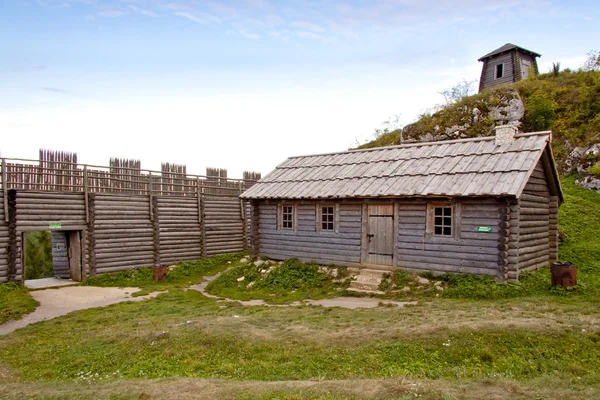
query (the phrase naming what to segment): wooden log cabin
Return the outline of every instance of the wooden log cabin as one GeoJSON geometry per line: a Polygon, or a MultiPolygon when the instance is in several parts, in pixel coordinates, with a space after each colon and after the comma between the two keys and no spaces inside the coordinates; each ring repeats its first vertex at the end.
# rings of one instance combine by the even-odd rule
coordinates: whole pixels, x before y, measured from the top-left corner
{"type": "Polygon", "coordinates": [[[483,62],[482,72],[481,72],[479,92],[491,87],[503,84],[515,82],[526,79],[531,75],[538,75],[537,58],[542,56],[540,54],[523,48],[510,43],[507,43],[499,48],[481,57],[478,61],[483,62]]]}
{"type": "Polygon", "coordinates": [[[558,259],[557,215],[563,196],[550,144],[551,132],[517,133],[514,127],[502,126],[497,129],[496,136],[403,145],[307,156],[291,157],[241,195],[247,206],[249,245],[253,254],[281,260],[293,257],[322,264],[388,269],[402,268],[413,272],[452,273],[469,273],[492,276],[499,280],[518,280],[520,273],[538,268],[558,259]]]}

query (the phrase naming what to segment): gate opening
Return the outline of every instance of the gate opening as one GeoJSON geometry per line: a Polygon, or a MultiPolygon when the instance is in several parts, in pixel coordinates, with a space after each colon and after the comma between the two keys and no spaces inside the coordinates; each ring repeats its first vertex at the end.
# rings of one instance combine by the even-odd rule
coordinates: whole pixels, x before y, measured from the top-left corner
{"type": "Polygon", "coordinates": [[[23,232],[23,255],[22,264],[24,269],[23,276],[25,280],[31,280],[48,278],[69,279],[73,281],[80,282],[83,276],[82,269],[83,264],[82,260],[81,231],[51,231],[23,232]]]}

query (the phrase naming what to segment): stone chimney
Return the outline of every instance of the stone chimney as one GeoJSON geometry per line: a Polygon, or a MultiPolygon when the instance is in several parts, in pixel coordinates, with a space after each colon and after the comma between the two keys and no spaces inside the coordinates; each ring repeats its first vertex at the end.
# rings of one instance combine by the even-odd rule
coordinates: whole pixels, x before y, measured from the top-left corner
{"type": "Polygon", "coordinates": [[[510,125],[501,125],[495,127],[496,132],[495,137],[495,144],[498,146],[510,144],[514,141],[514,137],[518,130],[516,126],[510,125]]]}

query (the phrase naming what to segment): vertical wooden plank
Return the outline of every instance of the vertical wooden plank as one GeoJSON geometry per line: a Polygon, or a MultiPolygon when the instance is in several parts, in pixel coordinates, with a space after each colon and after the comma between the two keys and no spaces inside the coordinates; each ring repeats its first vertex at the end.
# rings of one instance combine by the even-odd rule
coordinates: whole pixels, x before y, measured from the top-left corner
{"type": "Polygon", "coordinates": [[[82,262],[81,258],[82,254],[81,249],[81,244],[80,231],[69,231],[68,234],[68,250],[69,262],[70,276],[72,280],[79,282],[82,280],[82,262]]]}
{"type": "Polygon", "coordinates": [[[363,201],[362,206],[362,233],[361,238],[362,236],[361,245],[361,263],[367,263],[368,261],[368,218],[368,204],[363,201]]]}
{"type": "Polygon", "coordinates": [[[340,214],[339,208],[340,210],[340,204],[338,203],[336,203],[334,207],[335,223],[334,221],[335,227],[335,232],[338,233],[339,233],[340,214]]]}
{"type": "Polygon", "coordinates": [[[399,228],[400,224],[399,217],[399,203],[396,201],[394,201],[393,206],[393,230],[392,234],[393,246],[393,256],[392,265],[397,266],[399,255],[399,248],[398,244],[399,240],[399,228]]]}
{"type": "Polygon", "coordinates": [[[3,157],[1,166],[2,168],[2,178],[3,196],[4,210],[4,214],[5,222],[8,223],[9,221],[8,195],[8,187],[7,176],[6,165],[6,161],[3,157]]]}
{"type": "Polygon", "coordinates": [[[88,195],[89,191],[88,180],[88,174],[87,165],[84,165],[83,176],[84,197],[85,207],[85,217],[86,223],[89,223],[89,202],[88,195]]]}

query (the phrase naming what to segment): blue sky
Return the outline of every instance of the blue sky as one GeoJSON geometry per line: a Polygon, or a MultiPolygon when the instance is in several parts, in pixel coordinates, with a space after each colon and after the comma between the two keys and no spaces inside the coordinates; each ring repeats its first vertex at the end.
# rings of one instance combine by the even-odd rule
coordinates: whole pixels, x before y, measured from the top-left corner
{"type": "Polygon", "coordinates": [[[78,152],[81,162],[105,165],[111,156],[141,159],[143,168],[159,168],[161,162],[187,163],[189,172],[203,173],[205,166],[229,168],[231,176],[240,176],[243,169],[267,172],[289,156],[342,150],[371,138],[374,130],[390,117],[399,114],[402,124],[413,122],[420,113],[443,101],[438,92],[463,80],[478,80],[481,66],[476,59],[509,41],[542,54],[539,64],[542,72],[548,71],[553,61],[565,67],[579,68],[589,51],[598,49],[600,1],[509,0],[497,1],[466,0],[452,1],[409,0],[337,1],[289,1],[97,0],[0,0],[0,153],[5,157],[35,158],[40,147],[78,152]]]}

